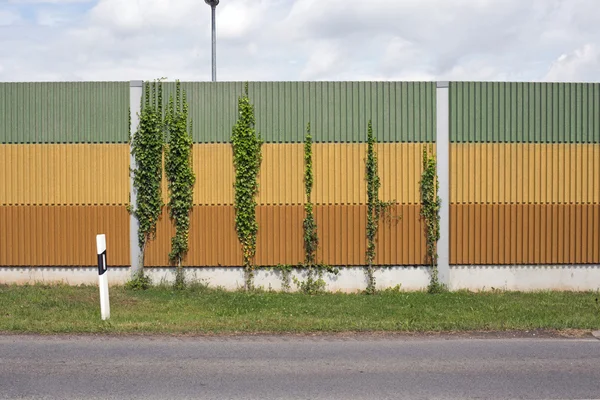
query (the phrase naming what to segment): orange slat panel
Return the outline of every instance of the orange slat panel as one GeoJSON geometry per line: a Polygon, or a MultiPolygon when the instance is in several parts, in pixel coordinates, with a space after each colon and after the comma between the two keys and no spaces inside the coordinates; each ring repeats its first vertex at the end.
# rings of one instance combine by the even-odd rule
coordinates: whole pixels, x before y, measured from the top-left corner
{"type": "MultiPolygon", "coordinates": [[[[476,208],[481,208],[481,213],[491,213],[493,222],[490,229],[490,224],[475,223],[467,229],[459,230],[452,242],[457,244],[456,258],[452,253],[452,264],[592,264],[600,262],[599,256],[598,227],[600,223],[600,205],[574,205],[453,205],[451,209],[455,215],[477,214],[476,208]],[[492,249],[490,256],[482,252],[479,256],[472,252],[465,252],[460,243],[475,241],[475,249],[480,247],[486,235],[492,249]],[[490,236],[494,238],[498,236],[499,240],[489,240],[490,236]],[[592,240],[587,236],[596,235],[592,240]],[[531,249],[529,243],[534,243],[531,249]],[[485,230],[489,231],[484,235],[485,230]]],[[[460,220],[456,224],[460,226],[460,220]]]]}
{"type": "Polygon", "coordinates": [[[93,266],[97,263],[95,243],[95,235],[102,233],[107,234],[107,248],[109,255],[110,265],[129,265],[129,215],[124,206],[0,206],[0,214],[3,218],[0,228],[0,255],[0,265],[9,266],[93,266]]]}
{"type": "Polygon", "coordinates": [[[457,205],[453,204],[450,204],[450,259],[449,263],[456,266],[458,257],[457,256],[457,244],[459,240],[459,236],[457,230],[457,205]]]}

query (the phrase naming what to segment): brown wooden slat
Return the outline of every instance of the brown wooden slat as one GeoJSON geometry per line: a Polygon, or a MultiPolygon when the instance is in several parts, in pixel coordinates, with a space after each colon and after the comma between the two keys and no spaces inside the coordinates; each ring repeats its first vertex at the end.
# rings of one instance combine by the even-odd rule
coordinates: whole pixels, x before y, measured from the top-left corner
{"type": "Polygon", "coordinates": [[[129,265],[129,214],[124,206],[0,206],[0,266],[97,266],[96,247],[96,234],[107,234],[108,265],[121,266],[129,265]]]}
{"type": "Polygon", "coordinates": [[[481,205],[451,204],[451,215],[459,216],[492,213],[492,224],[488,219],[480,218],[476,224],[465,224],[466,217],[451,219],[451,263],[457,265],[481,264],[486,265],[521,264],[600,264],[600,248],[598,229],[600,225],[600,205],[575,204],[567,205],[481,205]],[[493,250],[489,253],[465,252],[463,243],[475,240],[475,248],[487,248],[493,250]]]}

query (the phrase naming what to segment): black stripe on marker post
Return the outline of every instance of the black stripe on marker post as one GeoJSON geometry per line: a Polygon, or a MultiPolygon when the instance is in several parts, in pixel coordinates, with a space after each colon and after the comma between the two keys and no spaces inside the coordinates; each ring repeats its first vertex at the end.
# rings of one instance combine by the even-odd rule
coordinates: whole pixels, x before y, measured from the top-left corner
{"type": "Polygon", "coordinates": [[[106,256],[106,250],[102,253],[97,255],[98,263],[98,271],[99,275],[103,275],[107,271],[108,265],[107,267],[106,256]]]}

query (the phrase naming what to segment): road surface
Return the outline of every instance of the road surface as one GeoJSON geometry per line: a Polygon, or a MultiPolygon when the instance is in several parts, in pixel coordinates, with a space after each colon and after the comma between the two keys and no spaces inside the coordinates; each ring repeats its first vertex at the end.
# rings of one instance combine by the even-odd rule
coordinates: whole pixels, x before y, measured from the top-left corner
{"type": "Polygon", "coordinates": [[[0,398],[5,399],[273,399],[456,399],[476,398],[513,399],[600,399],[600,341],[595,339],[476,339],[353,336],[348,338],[334,337],[241,337],[219,338],[0,336],[0,398]]]}

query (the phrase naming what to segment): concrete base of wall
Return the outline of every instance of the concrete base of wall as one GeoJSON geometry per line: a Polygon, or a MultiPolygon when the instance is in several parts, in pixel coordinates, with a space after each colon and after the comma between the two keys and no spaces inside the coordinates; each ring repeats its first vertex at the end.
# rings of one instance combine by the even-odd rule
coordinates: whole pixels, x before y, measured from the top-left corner
{"type": "MultiPolygon", "coordinates": [[[[63,283],[71,285],[92,284],[98,285],[98,267],[0,267],[0,283],[7,284],[59,283],[63,283]]],[[[130,279],[130,267],[109,267],[109,284],[121,284],[130,279]]]]}
{"type": "MultiPolygon", "coordinates": [[[[21,284],[41,282],[46,283],[62,282],[70,285],[89,284],[98,284],[98,271],[96,267],[0,267],[0,283],[11,284],[21,284]]],[[[382,289],[400,284],[402,290],[420,290],[426,287],[429,281],[429,269],[425,267],[392,267],[379,269],[376,273],[377,288],[382,289]]],[[[235,290],[243,287],[245,282],[243,269],[238,267],[200,268],[190,268],[184,268],[187,280],[205,283],[212,287],[221,287],[227,290],[235,290]]],[[[341,268],[338,276],[324,273],[324,279],[327,284],[327,290],[331,291],[354,292],[362,290],[366,287],[365,269],[358,267],[341,268]]],[[[282,289],[282,277],[280,271],[262,269],[255,272],[255,286],[278,291],[282,289]]],[[[171,284],[175,278],[175,268],[146,268],[145,272],[155,284],[171,284]]],[[[109,267],[108,276],[109,284],[114,285],[125,284],[131,277],[130,269],[126,267],[109,267]]],[[[306,271],[293,270],[292,276],[302,281],[306,279],[306,271]]],[[[298,289],[291,278],[290,279],[291,290],[298,289]]]]}
{"type": "MultiPolygon", "coordinates": [[[[476,291],[497,289],[515,291],[558,290],[586,291],[600,289],[600,265],[579,265],[575,266],[562,265],[558,266],[452,266],[450,272],[450,290],[464,289],[476,291]]],[[[72,285],[87,284],[98,284],[97,267],[0,267],[0,283],[9,284],[21,284],[41,282],[48,283],[61,282],[72,285]]],[[[401,285],[401,290],[409,291],[422,290],[427,287],[430,277],[430,269],[426,267],[388,267],[379,269],[376,273],[377,288],[383,289],[401,285]]],[[[212,287],[221,287],[227,290],[234,290],[244,286],[244,269],[236,267],[220,267],[218,268],[185,268],[187,280],[205,283],[212,287]]],[[[365,269],[358,267],[341,268],[338,276],[324,273],[328,291],[355,292],[366,289],[365,269]]],[[[278,291],[282,289],[281,272],[261,269],[255,274],[255,286],[278,291]]],[[[155,284],[164,283],[168,284],[174,282],[175,268],[146,268],[146,272],[155,284]]],[[[125,284],[130,278],[130,267],[110,267],[108,278],[111,285],[125,284]]],[[[293,270],[293,275],[302,281],[306,278],[304,271],[293,270]]],[[[297,290],[296,286],[291,280],[290,285],[292,290],[297,290]]]]}
{"type": "MultiPolygon", "coordinates": [[[[393,267],[380,269],[376,273],[377,288],[383,289],[400,285],[402,290],[412,291],[421,290],[427,286],[430,278],[429,268],[424,267],[393,267]]],[[[244,286],[244,273],[242,268],[191,268],[186,270],[186,277],[192,281],[204,282],[213,287],[221,287],[227,290],[235,290],[244,286]]],[[[364,269],[359,267],[340,268],[340,273],[336,275],[324,273],[323,278],[326,283],[326,290],[333,292],[357,292],[365,289],[367,284],[364,269]]],[[[282,282],[282,275],[280,271],[262,269],[255,272],[254,282],[256,287],[261,287],[266,290],[272,290],[279,291],[283,289],[282,282]]],[[[176,270],[168,268],[150,268],[146,270],[154,283],[173,283],[176,270]]],[[[290,290],[294,291],[298,289],[294,282],[293,277],[301,281],[306,280],[306,271],[300,270],[294,270],[290,279],[290,290]]]]}
{"type": "Polygon", "coordinates": [[[587,291],[600,289],[600,265],[579,265],[529,266],[521,265],[517,266],[452,266],[450,273],[450,290],[456,290],[465,289],[475,291],[496,289],[514,291],[558,290],[569,291],[587,291]]]}

